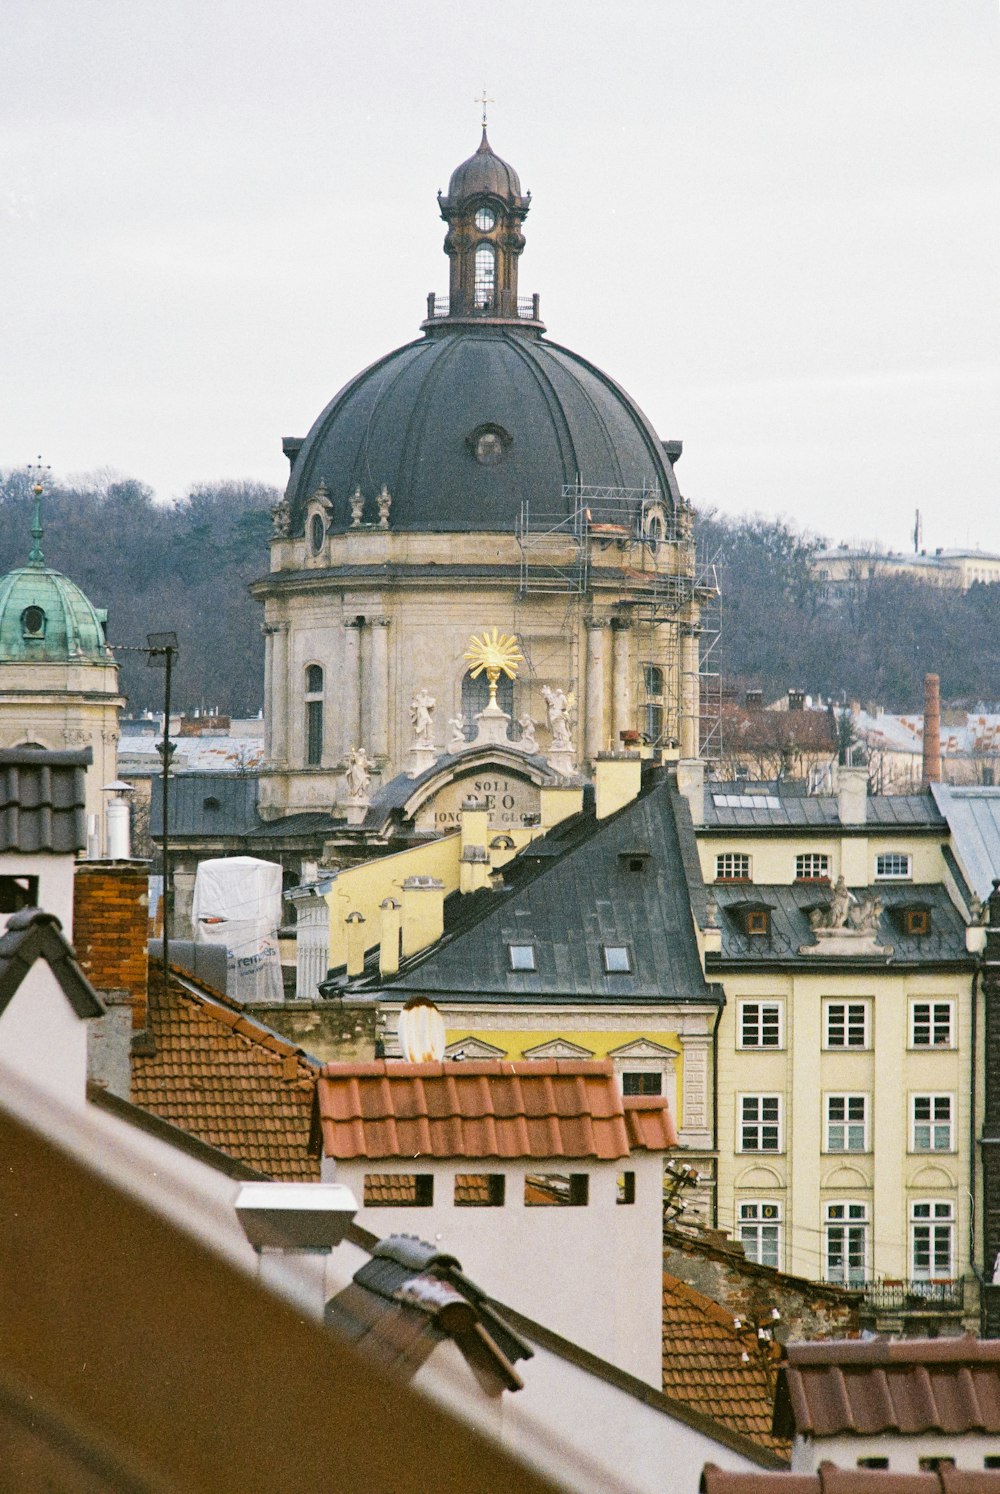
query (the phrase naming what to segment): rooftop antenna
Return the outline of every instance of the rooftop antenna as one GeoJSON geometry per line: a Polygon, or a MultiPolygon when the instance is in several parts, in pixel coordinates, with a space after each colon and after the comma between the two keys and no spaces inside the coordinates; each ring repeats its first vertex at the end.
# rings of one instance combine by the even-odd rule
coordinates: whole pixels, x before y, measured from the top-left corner
{"type": "Polygon", "coordinates": [[[487,126],[487,105],[496,101],[487,96],[486,88],[484,84],[481,96],[477,96],[474,102],[482,105],[482,127],[485,134],[487,126]]]}
{"type": "Polygon", "coordinates": [[[915,522],[913,534],[914,553],[918,554],[921,548],[923,536],[921,514],[919,508],[915,510],[915,522]]]}
{"type": "Polygon", "coordinates": [[[41,547],[43,532],[41,517],[41,500],[45,484],[45,474],[51,474],[51,466],[43,463],[40,453],[36,462],[28,465],[26,469],[29,474],[35,474],[31,489],[34,499],[31,533],[33,542],[28,557],[28,565],[43,566],[44,557],[41,547]]]}

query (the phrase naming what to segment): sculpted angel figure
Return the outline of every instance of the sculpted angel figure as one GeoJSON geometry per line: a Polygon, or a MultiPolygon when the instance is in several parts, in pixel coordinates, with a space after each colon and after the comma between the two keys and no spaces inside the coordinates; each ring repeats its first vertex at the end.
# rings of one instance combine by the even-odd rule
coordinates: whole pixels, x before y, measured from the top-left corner
{"type": "Polygon", "coordinates": [[[460,715],[449,719],[448,725],[452,729],[448,744],[448,750],[454,752],[466,745],[465,722],[460,715]]]}
{"type": "Polygon", "coordinates": [[[575,696],[572,692],[568,695],[559,687],[551,687],[545,684],[540,691],[546,704],[548,726],[552,736],[552,751],[572,751],[571,745],[569,716],[575,701],[575,696]]]}
{"type": "Polygon", "coordinates": [[[365,797],[371,782],[371,776],[369,772],[370,762],[366,749],[361,747],[352,750],[345,777],[349,795],[353,798],[360,799],[365,797]]]}
{"type": "Polygon", "coordinates": [[[414,745],[432,747],[433,717],[436,701],[424,687],[412,697],[410,709],[413,732],[414,745]]]}
{"type": "Polygon", "coordinates": [[[521,728],[521,746],[533,752],[537,750],[536,723],[529,715],[525,715],[518,719],[518,724],[521,728]]]}
{"type": "Polygon", "coordinates": [[[813,928],[836,929],[847,927],[851,896],[846,884],[845,878],[841,874],[835,885],[831,901],[825,909],[814,909],[810,915],[810,923],[813,928]]]}

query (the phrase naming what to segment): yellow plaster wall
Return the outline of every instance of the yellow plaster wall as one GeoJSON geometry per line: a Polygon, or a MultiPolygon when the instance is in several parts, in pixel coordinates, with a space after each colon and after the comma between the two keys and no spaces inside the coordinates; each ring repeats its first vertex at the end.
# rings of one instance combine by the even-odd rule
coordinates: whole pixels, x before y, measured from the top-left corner
{"type": "MultiPolygon", "coordinates": [[[[912,881],[916,883],[936,883],[943,880],[945,869],[942,848],[945,841],[898,833],[841,837],[833,832],[829,836],[771,837],[735,833],[731,836],[699,837],[699,852],[703,876],[707,882],[715,881],[716,857],[731,851],[751,856],[751,874],[753,883],[782,885],[794,883],[795,856],[807,852],[829,855],[832,881],[843,873],[848,885],[863,886],[875,883],[876,856],[889,852],[900,852],[912,856],[912,881]]],[[[906,885],[890,882],[886,885],[906,885]]]]}
{"type": "Polygon", "coordinates": [[[719,1028],[719,1226],[737,1234],[739,1202],[773,1197],[783,1205],[783,1269],[811,1277],[823,1276],[823,1209],[827,1202],[850,1199],[868,1203],[872,1275],[898,1279],[909,1276],[909,1204],[914,1198],[949,1198],[955,1206],[956,1273],[968,1268],[968,1140],[970,1099],[964,1081],[968,1063],[971,1014],[969,980],[957,974],[921,975],[887,971],[858,974],[747,975],[725,980],[727,1003],[719,1028]],[[783,1151],[778,1154],[748,1154],[737,1151],[738,1096],[743,1093],[777,1093],[783,1096],[783,1151]],[[869,1152],[827,1154],[823,1149],[824,1094],[852,1092],[869,1095],[869,1152]],[[910,1095],[946,1091],[956,1096],[952,1152],[915,1154],[910,1151],[910,1095]],[[826,1050],[821,1046],[825,999],[869,999],[871,1047],[863,1051],[826,1050]],[[954,1004],[958,1043],[949,1050],[913,1050],[908,1047],[910,1001],[923,998],[951,999],[954,1004]],[[737,1048],[739,1002],[744,998],[784,1000],[784,1048],[775,1052],[737,1048]]]}
{"type": "Polygon", "coordinates": [[[459,885],[460,835],[457,831],[407,850],[359,864],[338,873],[326,897],[330,913],[329,946],[329,962],[331,969],[345,965],[347,957],[346,918],[351,912],[360,912],[366,921],[364,928],[366,951],[376,948],[380,942],[380,905],[385,898],[392,897],[402,903],[402,882],[410,876],[431,876],[443,882],[445,897],[457,890],[459,885]]]}

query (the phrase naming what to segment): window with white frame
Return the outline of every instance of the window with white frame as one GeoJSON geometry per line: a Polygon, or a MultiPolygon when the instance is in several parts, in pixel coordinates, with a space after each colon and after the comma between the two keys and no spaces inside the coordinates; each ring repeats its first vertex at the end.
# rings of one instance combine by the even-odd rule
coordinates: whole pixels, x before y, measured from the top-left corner
{"type": "Polygon", "coordinates": [[[954,1206],[950,1201],[936,1200],[913,1201],[910,1209],[911,1231],[911,1278],[915,1281],[950,1280],[954,1277],[954,1206]]]}
{"type": "Polygon", "coordinates": [[[765,1266],[780,1269],[781,1226],[781,1212],[779,1203],[771,1201],[746,1201],[739,1204],[738,1219],[739,1236],[747,1259],[765,1266]]]}
{"type": "Polygon", "coordinates": [[[868,1150],[867,1126],[868,1118],[867,1095],[856,1094],[827,1094],[825,1105],[825,1149],[829,1152],[864,1152],[868,1150]]]}
{"type": "Polygon", "coordinates": [[[911,1003],[911,1046],[950,1048],[953,1042],[953,1003],[949,1000],[915,1001],[911,1003]]]}
{"type": "Polygon", "coordinates": [[[743,853],[727,852],[716,855],[716,880],[723,881],[749,881],[751,877],[751,859],[749,854],[743,853]]]}
{"type": "Polygon", "coordinates": [[[829,880],[830,868],[830,856],[820,853],[803,853],[795,856],[795,879],[808,881],[823,880],[829,880]]]}
{"type": "Polygon", "coordinates": [[[877,855],[875,876],[877,880],[910,880],[912,872],[912,860],[909,854],[898,852],[890,852],[877,855]]]}
{"type": "Polygon", "coordinates": [[[739,1029],[739,1048],[779,1049],[783,1046],[782,1033],[782,1003],[778,1001],[757,1001],[746,1000],[738,1002],[739,1029]]]}
{"type": "Polygon", "coordinates": [[[869,1003],[865,1001],[831,1001],[826,1004],[825,1037],[825,1047],[835,1049],[842,1048],[865,1049],[869,1047],[869,1003]]]}
{"type": "Polygon", "coordinates": [[[954,1095],[937,1093],[912,1096],[912,1150],[916,1152],[947,1152],[952,1150],[954,1095]]]}
{"type": "Polygon", "coordinates": [[[866,1204],[858,1202],[838,1202],[826,1204],[824,1218],[826,1280],[834,1284],[852,1287],[861,1285],[867,1280],[868,1258],[868,1210],[866,1204]]]}
{"type": "Polygon", "coordinates": [[[782,1148],[781,1125],[781,1097],[777,1095],[757,1094],[744,1094],[739,1097],[739,1121],[738,1150],[742,1152],[779,1152],[782,1148]]]}

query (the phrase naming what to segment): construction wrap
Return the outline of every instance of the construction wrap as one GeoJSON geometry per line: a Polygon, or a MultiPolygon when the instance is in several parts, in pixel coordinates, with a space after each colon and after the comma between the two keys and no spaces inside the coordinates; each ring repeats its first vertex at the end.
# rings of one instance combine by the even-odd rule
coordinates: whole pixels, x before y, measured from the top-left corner
{"type": "Polygon", "coordinates": [[[280,865],[251,857],[205,859],[198,865],[191,913],[196,943],[223,945],[227,951],[228,994],[242,1002],[275,1002],[284,999],[278,940],[281,912],[282,870],[280,865]]]}

